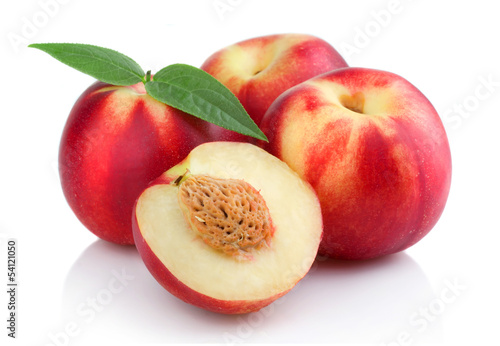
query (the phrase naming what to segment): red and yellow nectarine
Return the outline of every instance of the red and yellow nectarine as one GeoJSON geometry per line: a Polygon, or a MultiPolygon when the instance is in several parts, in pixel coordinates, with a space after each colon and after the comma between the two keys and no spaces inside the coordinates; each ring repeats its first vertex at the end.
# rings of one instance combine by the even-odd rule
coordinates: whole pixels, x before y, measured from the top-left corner
{"type": "Polygon", "coordinates": [[[145,93],[143,82],[127,87],[115,86],[100,82],[96,82],[81,95],[72,109],[64,129],[60,145],[59,162],[59,169],[63,192],[70,206],[78,218],[89,230],[102,239],[119,244],[133,244],[131,221],[132,210],[135,200],[148,183],[179,162],[196,146],[209,140],[209,127],[213,125],[157,101],[145,93]]]}
{"type": "Polygon", "coordinates": [[[414,86],[400,76],[387,72],[361,68],[345,68],[313,78],[286,91],[271,106],[264,117],[260,127],[270,141],[262,144],[263,148],[284,161],[314,188],[321,202],[324,226],[324,234],[319,253],[337,258],[350,259],[366,259],[393,253],[406,249],[422,239],[433,227],[441,216],[447,199],[451,180],[451,154],[445,130],[438,114],[426,97],[414,86]]]}
{"type": "MultiPolygon", "coordinates": [[[[236,95],[252,119],[259,125],[261,120],[269,106],[281,93],[295,85],[320,74],[336,69],[346,67],[346,63],[340,55],[329,43],[315,36],[303,34],[276,34],[249,39],[224,48],[210,56],[202,65],[201,69],[211,74],[236,95]]],[[[215,137],[222,140],[237,141],[248,141],[252,139],[231,131],[214,127],[216,131],[215,137]]]]}

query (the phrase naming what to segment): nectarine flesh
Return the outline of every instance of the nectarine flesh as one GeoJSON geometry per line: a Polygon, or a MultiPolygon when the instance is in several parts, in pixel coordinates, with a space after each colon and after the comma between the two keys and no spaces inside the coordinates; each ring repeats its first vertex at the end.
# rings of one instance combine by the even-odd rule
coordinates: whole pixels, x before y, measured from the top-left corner
{"type": "Polygon", "coordinates": [[[136,245],[147,267],[160,284],[180,299],[202,308],[223,313],[244,313],[258,310],[286,293],[307,273],[315,258],[322,235],[322,220],[319,202],[312,188],[284,163],[256,146],[245,143],[213,142],[201,145],[194,149],[183,162],[164,173],[141,194],[136,204],[133,225],[136,245]]]}

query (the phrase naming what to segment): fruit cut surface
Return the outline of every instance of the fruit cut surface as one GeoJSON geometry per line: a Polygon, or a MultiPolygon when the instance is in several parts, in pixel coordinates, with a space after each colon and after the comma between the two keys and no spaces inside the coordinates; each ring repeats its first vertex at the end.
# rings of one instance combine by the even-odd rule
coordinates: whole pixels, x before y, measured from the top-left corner
{"type": "MultiPolygon", "coordinates": [[[[172,293],[191,303],[206,308],[200,301],[207,297],[221,301],[247,302],[266,301],[264,306],[288,291],[307,273],[315,258],[322,235],[322,219],[318,200],[312,188],[302,180],[283,162],[254,145],[243,143],[216,142],[201,145],[195,148],[185,160],[165,173],[140,196],[136,205],[134,235],[145,243],[157,259],[156,264],[146,264],[158,281],[172,293]],[[253,203],[253,207],[246,206],[247,219],[243,221],[243,228],[234,232],[246,236],[251,233],[256,239],[244,242],[248,247],[237,245],[240,249],[244,248],[245,256],[236,255],[208,243],[192,224],[207,222],[203,216],[188,218],[179,197],[179,190],[184,191],[183,183],[189,182],[190,177],[209,177],[214,181],[240,185],[242,193],[250,195],[249,199],[238,204],[253,203]],[[248,210],[254,208],[265,215],[268,211],[269,220],[259,218],[260,225],[249,232],[248,223],[256,216],[248,215],[248,210]],[[189,294],[178,293],[184,289],[189,289],[189,294]],[[190,299],[194,295],[201,295],[200,299],[190,299]],[[250,193],[244,191],[251,186],[250,193]],[[257,193],[264,201],[258,200],[257,193]],[[172,276],[179,282],[171,281],[172,276]]],[[[224,212],[226,219],[240,214],[237,210],[224,212]]],[[[217,218],[217,208],[210,207],[209,212],[213,218],[217,218]]],[[[215,191],[211,197],[216,204],[215,191]]]]}

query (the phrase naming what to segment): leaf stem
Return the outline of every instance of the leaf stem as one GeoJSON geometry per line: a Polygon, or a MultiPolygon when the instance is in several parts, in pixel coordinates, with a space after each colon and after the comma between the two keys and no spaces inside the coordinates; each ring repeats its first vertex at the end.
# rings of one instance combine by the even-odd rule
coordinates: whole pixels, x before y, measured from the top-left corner
{"type": "Polygon", "coordinates": [[[143,82],[145,84],[151,81],[151,70],[148,70],[144,79],[143,82]]]}

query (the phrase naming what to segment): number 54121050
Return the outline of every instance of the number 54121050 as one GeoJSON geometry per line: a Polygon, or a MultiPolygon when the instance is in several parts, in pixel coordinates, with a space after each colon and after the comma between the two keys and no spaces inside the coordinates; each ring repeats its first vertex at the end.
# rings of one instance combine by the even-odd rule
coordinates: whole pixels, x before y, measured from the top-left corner
{"type": "Polygon", "coordinates": [[[8,243],[7,252],[8,250],[8,255],[7,260],[8,258],[7,268],[9,281],[13,282],[15,281],[16,271],[16,242],[13,240],[9,240],[8,243]]]}

